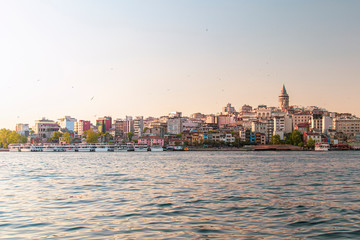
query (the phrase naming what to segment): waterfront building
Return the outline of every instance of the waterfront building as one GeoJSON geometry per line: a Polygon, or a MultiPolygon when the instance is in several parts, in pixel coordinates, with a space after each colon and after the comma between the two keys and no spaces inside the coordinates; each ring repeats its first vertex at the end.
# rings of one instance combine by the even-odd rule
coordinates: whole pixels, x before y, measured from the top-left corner
{"type": "Polygon", "coordinates": [[[138,139],[138,143],[141,144],[145,144],[150,147],[155,145],[160,146],[164,146],[164,142],[165,142],[163,137],[155,136],[149,136],[145,137],[142,137],[138,139]]]}
{"type": "Polygon", "coordinates": [[[16,123],[16,132],[24,136],[28,137],[30,132],[29,124],[18,123],[17,125],[16,123]]]}
{"type": "Polygon", "coordinates": [[[299,131],[299,132],[303,134],[305,132],[309,131],[309,125],[310,127],[309,123],[301,123],[297,124],[297,125],[295,129],[299,131]]]}
{"type": "Polygon", "coordinates": [[[175,118],[169,118],[167,121],[167,133],[170,134],[181,134],[183,130],[182,119],[179,117],[175,118]]]}
{"type": "Polygon", "coordinates": [[[40,139],[47,139],[53,136],[54,132],[55,132],[59,131],[60,127],[57,123],[52,120],[49,120],[45,118],[40,119],[42,120],[36,120],[35,123],[34,128],[33,126],[34,133],[38,135],[40,139]]]}
{"type": "Polygon", "coordinates": [[[347,137],[348,138],[354,138],[356,135],[356,133],[360,133],[360,118],[355,117],[351,116],[353,117],[337,117],[337,118],[333,120],[333,129],[337,132],[339,132],[344,133],[347,137]]]}
{"type": "Polygon", "coordinates": [[[98,118],[96,121],[96,125],[99,132],[103,133],[107,132],[111,127],[112,129],[112,118],[108,116],[104,116],[106,117],[98,118]]]}
{"type": "Polygon", "coordinates": [[[309,123],[311,118],[311,114],[308,112],[298,112],[300,113],[296,113],[292,114],[292,121],[293,129],[295,129],[298,124],[309,123]]]}
{"type": "Polygon", "coordinates": [[[126,120],[120,119],[116,119],[116,121],[115,119],[113,123],[115,130],[115,137],[124,137],[127,132],[126,131],[126,120]]]}
{"type": "Polygon", "coordinates": [[[267,119],[272,117],[272,109],[267,107],[266,105],[261,105],[257,108],[256,112],[257,118],[260,119],[267,119]]]}
{"type": "Polygon", "coordinates": [[[57,122],[61,129],[68,129],[70,131],[75,131],[75,124],[77,121],[76,119],[69,116],[65,116],[64,118],[59,118],[57,122]]]}
{"type": "Polygon", "coordinates": [[[312,132],[304,132],[303,137],[304,142],[307,143],[310,138],[314,140],[316,142],[314,143],[318,143],[322,142],[322,137],[320,133],[312,132]]]}
{"type": "Polygon", "coordinates": [[[250,136],[251,130],[247,129],[243,129],[245,128],[241,129],[240,129],[239,133],[240,141],[245,142],[250,141],[250,136]]]}
{"type": "Polygon", "coordinates": [[[314,113],[311,115],[310,122],[310,129],[316,132],[322,133],[320,132],[322,132],[323,114],[321,113],[314,113]]]}
{"type": "Polygon", "coordinates": [[[188,119],[184,121],[183,122],[183,131],[188,130],[195,130],[199,125],[199,123],[194,121],[195,120],[188,119]]]}
{"type": "Polygon", "coordinates": [[[258,144],[265,145],[266,143],[266,135],[263,133],[257,132],[256,134],[255,132],[256,142],[258,144]]]}
{"type": "Polygon", "coordinates": [[[217,117],[218,120],[217,120],[219,128],[225,128],[230,125],[236,125],[236,118],[234,116],[226,115],[220,115],[218,116],[217,117]]]}
{"type": "Polygon", "coordinates": [[[327,134],[330,129],[332,129],[333,125],[332,127],[333,123],[333,119],[329,116],[325,116],[325,114],[322,118],[322,132],[323,134],[327,134]]]}
{"type": "Polygon", "coordinates": [[[228,133],[224,135],[222,139],[222,141],[226,142],[227,143],[234,143],[235,141],[235,137],[231,135],[233,134],[230,133],[228,133]]]}
{"type": "Polygon", "coordinates": [[[289,108],[289,95],[288,95],[284,84],[280,95],[279,96],[279,106],[282,111],[287,111],[285,110],[289,108]]]}
{"type": "Polygon", "coordinates": [[[257,133],[255,132],[263,133],[267,133],[267,124],[266,122],[256,121],[252,121],[251,124],[251,131],[257,133]]]}
{"type": "Polygon", "coordinates": [[[133,133],[134,131],[134,121],[132,116],[126,116],[125,120],[126,122],[126,133],[131,132],[133,133]]]}
{"type": "Polygon", "coordinates": [[[138,137],[141,137],[142,136],[144,127],[143,126],[143,116],[138,116],[133,120],[134,124],[134,135],[138,137]]]}
{"type": "Polygon", "coordinates": [[[217,124],[217,116],[216,116],[212,114],[213,115],[207,115],[206,118],[205,122],[209,124],[217,124]]]}
{"type": "Polygon", "coordinates": [[[91,125],[90,121],[80,120],[76,122],[75,121],[74,128],[74,132],[75,132],[79,135],[83,135],[85,131],[90,130],[91,126],[91,125]]]}

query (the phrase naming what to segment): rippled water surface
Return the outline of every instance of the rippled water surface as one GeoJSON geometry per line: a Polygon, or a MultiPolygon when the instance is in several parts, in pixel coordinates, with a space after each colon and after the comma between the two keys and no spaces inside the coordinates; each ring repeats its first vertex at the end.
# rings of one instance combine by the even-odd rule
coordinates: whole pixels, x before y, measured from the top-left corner
{"type": "Polygon", "coordinates": [[[300,152],[185,152],[140,153],[131,152],[127,153],[0,153],[0,239],[189,239],[360,239],[360,152],[330,152],[326,153],[300,152]]]}

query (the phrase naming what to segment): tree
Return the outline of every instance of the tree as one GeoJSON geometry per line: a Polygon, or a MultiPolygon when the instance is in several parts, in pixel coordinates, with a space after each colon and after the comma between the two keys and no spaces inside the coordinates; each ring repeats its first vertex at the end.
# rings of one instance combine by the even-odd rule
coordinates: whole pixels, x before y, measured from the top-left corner
{"type": "Polygon", "coordinates": [[[129,133],[128,131],[127,136],[129,140],[130,141],[131,141],[133,136],[134,136],[134,133],[130,132],[129,133]]]}
{"type": "Polygon", "coordinates": [[[307,142],[307,147],[310,149],[314,149],[315,147],[315,140],[314,140],[310,137],[308,141],[307,142]]]}
{"type": "Polygon", "coordinates": [[[295,130],[291,133],[290,138],[290,143],[293,145],[297,146],[301,143],[303,142],[302,135],[298,130],[295,130]]]}
{"type": "Polygon", "coordinates": [[[69,132],[65,132],[62,137],[63,137],[63,140],[68,144],[71,142],[72,138],[69,132]]]}
{"type": "Polygon", "coordinates": [[[94,132],[91,128],[90,130],[86,131],[86,142],[89,143],[97,143],[98,141],[98,133],[94,132]]]}
{"type": "Polygon", "coordinates": [[[59,138],[62,137],[63,134],[60,132],[54,132],[52,138],[51,136],[48,140],[48,142],[57,143],[59,142],[59,138]]]}
{"type": "Polygon", "coordinates": [[[25,136],[21,135],[15,131],[12,131],[8,129],[2,128],[4,129],[0,129],[0,142],[1,146],[7,148],[9,144],[16,143],[25,143],[27,142],[27,138],[25,136]]]}
{"type": "Polygon", "coordinates": [[[280,144],[281,140],[280,135],[276,134],[277,135],[273,135],[271,138],[270,143],[275,145],[280,144]]]}

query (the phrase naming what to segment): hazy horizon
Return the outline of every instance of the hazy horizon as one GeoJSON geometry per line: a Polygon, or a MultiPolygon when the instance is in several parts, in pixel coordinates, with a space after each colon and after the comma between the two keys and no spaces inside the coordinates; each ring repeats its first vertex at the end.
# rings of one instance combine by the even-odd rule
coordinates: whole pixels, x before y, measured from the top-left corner
{"type": "Polygon", "coordinates": [[[206,113],[217,113],[229,102],[238,109],[244,104],[278,106],[278,96],[284,83],[290,96],[290,105],[317,106],[336,112],[349,112],[359,116],[360,112],[359,100],[360,38],[360,17],[358,13],[360,2],[356,1],[162,1],[30,1],[15,1],[0,1],[0,63],[2,67],[0,75],[2,89],[0,110],[2,114],[0,128],[14,129],[16,123],[27,123],[32,126],[35,120],[45,117],[54,120],[67,115],[80,119],[94,121],[97,117],[111,115],[114,119],[125,115],[162,116],[174,111],[180,111],[187,115],[197,112],[206,113]]]}

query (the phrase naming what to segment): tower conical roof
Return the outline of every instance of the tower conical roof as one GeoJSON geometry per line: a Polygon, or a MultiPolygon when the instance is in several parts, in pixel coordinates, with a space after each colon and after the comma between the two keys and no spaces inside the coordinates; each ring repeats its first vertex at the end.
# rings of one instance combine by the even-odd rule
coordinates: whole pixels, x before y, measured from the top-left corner
{"type": "Polygon", "coordinates": [[[282,87],[281,95],[288,95],[284,84],[283,85],[283,89],[282,87]]]}

